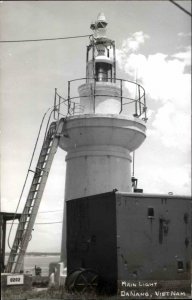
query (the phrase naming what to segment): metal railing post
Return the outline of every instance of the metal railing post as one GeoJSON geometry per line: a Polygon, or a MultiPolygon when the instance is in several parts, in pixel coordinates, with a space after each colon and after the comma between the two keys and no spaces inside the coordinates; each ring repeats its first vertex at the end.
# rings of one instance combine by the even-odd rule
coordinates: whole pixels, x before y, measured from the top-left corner
{"type": "Polygon", "coordinates": [[[86,60],[86,84],[88,81],[87,77],[88,78],[89,77],[88,74],[88,68],[89,54],[89,46],[87,46],[86,60]]]}
{"type": "Polygon", "coordinates": [[[137,98],[135,101],[135,117],[139,116],[138,115],[137,110],[137,98]]]}
{"type": "Polygon", "coordinates": [[[60,112],[60,108],[61,100],[61,96],[59,96],[59,100],[58,109],[58,119],[59,121],[60,112]]]}
{"type": "Polygon", "coordinates": [[[119,115],[120,114],[121,114],[123,107],[123,102],[122,104],[123,100],[123,96],[122,83],[122,79],[120,79],[120,91],[121,103],[121,107],[119,115]]]}
{"type": "Polygon", "coordinates": [[[114,40],[112,45],[113,47],[113,65],[114,71],[113,75],[114,79],[114,84],[116,81],[116,54],[115,43],[114,40]]]}
{"type": "Polygon", "coordinates": [[[70,114],[70,81],[68,81],[68,114],[70,114]]]}
{"type": "Polygon", "coordinates": [[[55,88],[55,92],[54,101],[54,111],[53,109],[54,113],[54,119],[56,119],[56,100],[57,88],[55,88]]]}
{"type": "Polygon", "coordinates": [[[96,79],[95,64],[95,44],[93,41],[93,74],[94,82],[93,97],[93,111],[95,115],[95,97],[96,83],[96,79]]]}
{"type": "Polygon", "coordinates": [[[147,120],[147,115],[146,113],[147,109],[146,104],[145,93],[145,89],[144,92],[144,104],[145,118],[146,122],[147,120]]]}
{"type": "Polygon", "coordinates": [[[94,78],[94,83],[93,96],[93,111],[95,115],[95,98],[96,94],[95,96],[96,90],[96,78],[94,78]]]}
{"type": "Polygon", "coordinates": [[[138,89],[139,99],[139,115],[140,117],[142,113],[141,110],[141,105],[140,92],[140,85],[138,85],[138,89]]]}

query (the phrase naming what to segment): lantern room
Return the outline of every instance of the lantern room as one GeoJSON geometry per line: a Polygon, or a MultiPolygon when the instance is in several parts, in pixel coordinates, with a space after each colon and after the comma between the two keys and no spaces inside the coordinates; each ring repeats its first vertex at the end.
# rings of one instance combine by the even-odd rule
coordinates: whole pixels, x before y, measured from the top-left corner
{"type": "Polygon", "coordinates": [[[115,42],[112,40],[106,37],[106,29],[107,23],[104,14],[100,13],[98,17],[96,22],[91,24],[90,28],[94,31],[94,35],[90,39],[90,43],[87,47],[86,74],[87,82],[91,82],[94,78],[98,82],[115,82],[116,73],[115,54],[115,42]]]}

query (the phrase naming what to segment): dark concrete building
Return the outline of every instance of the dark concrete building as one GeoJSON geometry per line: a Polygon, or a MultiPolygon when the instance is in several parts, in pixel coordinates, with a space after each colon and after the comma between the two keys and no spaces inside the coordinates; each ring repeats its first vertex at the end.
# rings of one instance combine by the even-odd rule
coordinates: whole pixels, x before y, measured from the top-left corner
{"type": "Polygon", "coordinates": [[[175,288],[182,283],[184,288],[190,289],[191,234],[191,201],[190,197],[148,194],[131,193],[111,192],[73,200],[67,201],[67,262],[68,274],[72,271],[79,268],[83,268],[95,270],[105,285],[111,287],[112,291],[116,291],[121,281],[152,280],[167,282],[171,281],[175,288]]]}

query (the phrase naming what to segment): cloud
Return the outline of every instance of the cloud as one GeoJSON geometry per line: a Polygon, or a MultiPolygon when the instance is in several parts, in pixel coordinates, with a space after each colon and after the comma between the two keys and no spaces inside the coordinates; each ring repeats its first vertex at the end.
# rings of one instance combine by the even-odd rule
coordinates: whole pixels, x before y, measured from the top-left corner
{"type": "MultiPolygon", "coordinates": [[[[189,67],[191,63],[191,49],[189,46],[182,49],[183,51],[175,52],[170,55],[161,52],[145,56],[139,52],[139,47],[147,41],[147,36],[142,32],[143,39],[138,40],[137,35],[133,33],[132,37],[124,41],[121,48],[117,50],[117,61],[120,68],[129,76],[128,80],[139,82],[145,88],[147,103],[149,103],[151,117],[148,123],[147,135],[150,136],[147,145],[145,154],[148,158],[147,165],[143,166],[144,162],[138,164],[137,173],[139,176],[141,184],[146,192],[152,192],[167,193],[171,190],[175,194],[190,194],[190,180],[189,167],[185,168],[185,164],[189,165],[190,142],[191,138],[190,134],[191,90],[191,76],[189,73],[189,67]],[[151,179],[154,176],[154,169],[156,174],[153,183],[151,179]],[[137,46],[133,47],[134,43],[134,38],[137,46]],[[151,158],[155,156],[157,160],[151,158]]],[[[130,93],[135,93],[130,90],[130,93]]]]}
{"type": "Polygon", "coordinates": [[[136,80],[142,84],[145,88],[147,98],[156,103],[156,105],[160,106],[155,115],[153,113],[154,118],[150,134],[160,137],[161,142],[167,147],[174,147],[178,148],[183,152],[189,150],[190,142],[190,113],[191,75],[185,72],[185,67],[190,64],[190,47],[187,47],[184,52],[175,53],[169,56],[163,53],[158,53],[151,55],[145,56],[139,53],[130,53],[129,40],[133,43],[134,37],[138,46],[146,41],[145,34],[142,33],[142,38],[138,39],[136,34],[133,34],[131,40],[130,38],[123,42],[122,48],[117,50],[117,60],[121,69],[123,69],[129,76],[129,80],[136,80]],[[129,49],[124,49],[126,44],[129,49]]]}
{"type": "Polygon", "coordinates": [[[141,31],[131,34],[133,35],[122,42],[122,48],[120,49],[116,49],[116,53],[118,61],[119,64],[122,69],[123,65],[123,64],[127,58],[128,54],[129,54],[132,52],[136,52],[139,48],[141,45],[145,43],[145,40],[150,38],[149,35],[145,34],[141,31]]]}
{"type": "Polygon", "coordinates": [[[156,159],[156,161],[153,166],[153,169],[149,169],[146,173],[146,165],[144,165],[138,170],[137,175],[139,178],[139,186],[143,188],[145,193],[160,193],[167,194],[172,191],[176,195],[191,195],[190,177],[191,178],[190,170],[191,168],[189,164],[183,165],[170,165],[164,165],[156,159]],[[154,176],[154,170],[156,170],[155,177],[154,176]],[[142,176],[144,172],[145,176],[142,176]],[[155,178],[152,180],[150,179],[155,178]]]}
{"type": "Polygon", "coordinates": [[[191,37],[191,32],[185,33],[183,32],[179,32],[178,35],[180,37],[191,37]]]}
{"type": "Polygon", "coordinates": [[[180,60],[184,63],[185,66],[190,66],[191,64],[191,47],[189,46],[185,48],[185,51],[182,51],[172,55],[172,57],[180,60]]]}
{"type": "Polygon", "coordinates": [[[178,103],[178,105],[186,105],[189,99],[188,98],[190,94],[190,75],[184,73],[185,66],[189,64],[189,50],[184,53],[177,53],[170,57],[162,53],[157,53],[153,55],[147,57],[143,56],[145,55],[132,53],[127,55],[120,53],[117,58],[120,66],[129,75],[130,79],[135,80],[137,75],[137,80],[143,84],[148,95],[153,99],[161,102],[165,102],[169,99],[178,103]]]}
{"type": "Polygon", "coordinates": [[[145,41],[145,40],[150,38],[149,35],[145,34],[141,31],[137,32],[136,32],[132,34],[132,36],[123,41],[122,45],[123,51],[127,52],[132,51],[137,51],[142,43],[143,45],[145,41]]]}
{"type": "Polygon", "coordinates": [[[167,148],[174,148],[182,152],[185,152],[190,149],[190,119],[188,113],[180,111],[176,111],[175,105],[170,101],[169,101],[160,107],[152,124],[152,128],[149,134],[154,137],[157,141],[161,141],[167,148]]]}

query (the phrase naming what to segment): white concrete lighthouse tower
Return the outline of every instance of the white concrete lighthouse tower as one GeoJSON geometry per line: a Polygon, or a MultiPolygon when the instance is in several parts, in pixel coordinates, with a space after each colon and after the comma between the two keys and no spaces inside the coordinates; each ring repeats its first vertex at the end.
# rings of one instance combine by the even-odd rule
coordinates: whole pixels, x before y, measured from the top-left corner
{"type": "MultiPolygon", "coordinates": [[[[65,201],[73,199],[92,195],[111,191],[114,189],[124,192],[131,192],[132,188],[131,175],[131,157],[130,153],[139,147],[143,142],[146,136],[145,133],[146,128],[145,124],[146,114],[145,98],[144,89],[139,85],[132,83],[137,89],[137,99],[131,99],[125,96],[129,85],[125,85],[128,81],[116,78],[116,68],[115,45],[114,41],[106,37],[106,28],[107,24],[104,14],[99,14],[96,22],[91,24],[91,28],[95,33],[90,39],[90,43],[87,47],[86,76],[83,83],[78,86],[78,96],[72,97],[74,82],[81,82],[80,79],[70,81],[68,87],[68,115],[66,119],[63,135],[60,140],[59,146],[67,152],[66,163],[65,201]]],[[[65,261],[66,252],[65,215],[64,221],[62,241],[61,260],[65,261]]]]}

